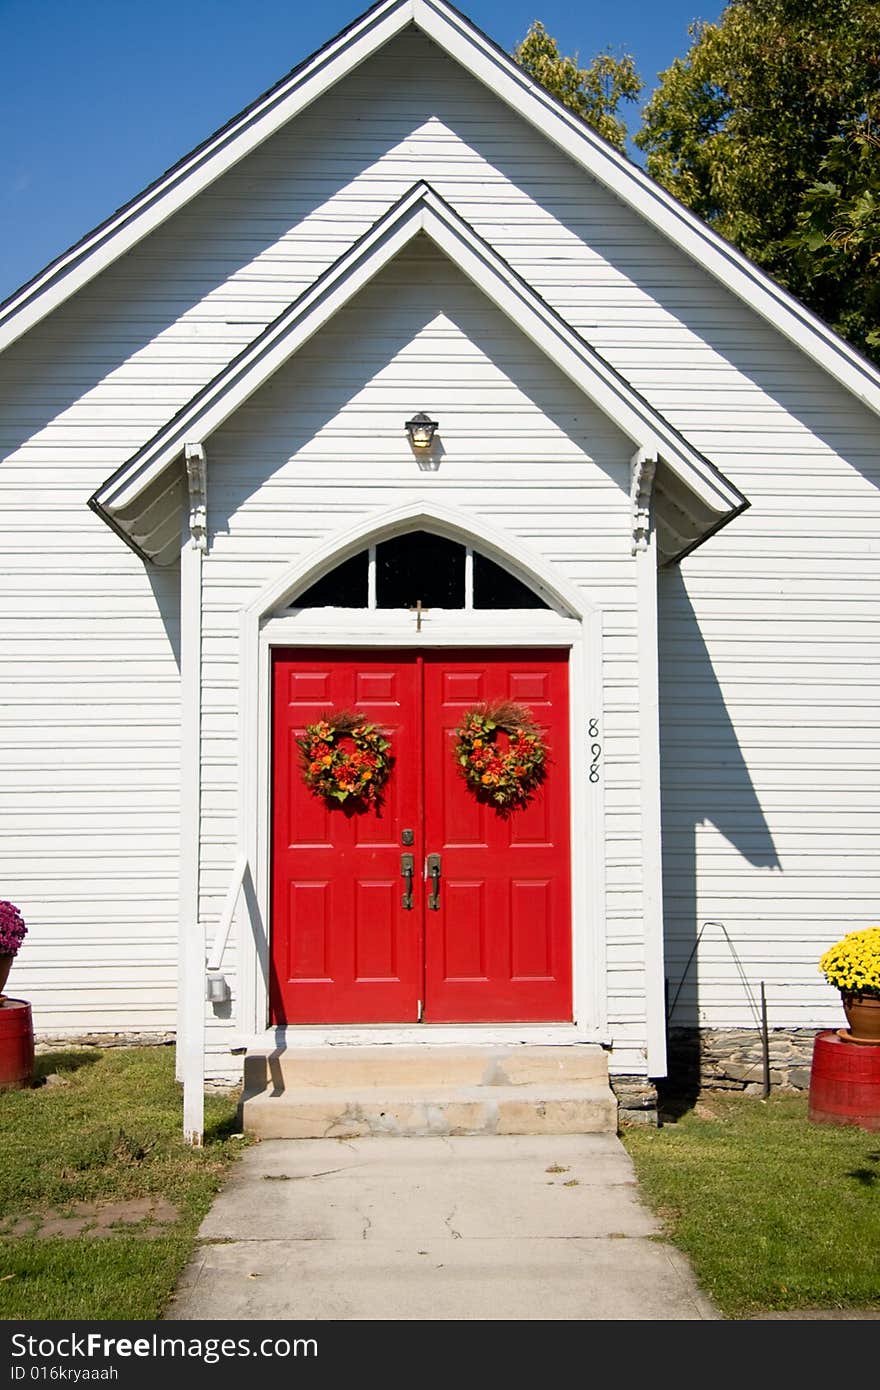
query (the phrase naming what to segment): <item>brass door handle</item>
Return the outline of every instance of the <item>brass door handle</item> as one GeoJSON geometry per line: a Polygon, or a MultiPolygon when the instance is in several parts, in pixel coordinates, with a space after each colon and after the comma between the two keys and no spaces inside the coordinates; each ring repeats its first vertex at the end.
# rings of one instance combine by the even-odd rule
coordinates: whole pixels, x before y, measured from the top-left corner
{"type": "Polygon", "coordinates": [[[405,910],[412,910],[413,902],[414,857],[412,853],[402,853],[401,858],[401,874],[404,879],[405,886],[402,898],[402,905],[405,910]]]}
{"type": "Polygon", "coordinates": [[[429,854],[426,861],[426,873],[431,882],[431,888],[427,902],[428,910],[438,911],[440,906],[440,890],[441,856],[437,854],[429,854]]]}

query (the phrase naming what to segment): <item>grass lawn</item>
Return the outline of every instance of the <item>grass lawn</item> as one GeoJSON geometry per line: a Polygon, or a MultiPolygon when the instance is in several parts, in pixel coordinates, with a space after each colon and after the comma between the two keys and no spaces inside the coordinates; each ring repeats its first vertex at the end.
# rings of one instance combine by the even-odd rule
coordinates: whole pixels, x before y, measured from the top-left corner
{"type": "Polygon", "coordinates": [[[200,1152],[186,1147],[181,1138],[181,1092],[174,1079],[173,1047],[54,1052],[37,1058],[37,1075],[57,1074],[61,1081],[29,1090],[0,1093],[0,1319],[154,1319],[160,1317],[193,1246],[198,1226],[243,1140],[228,1137],[234,1132],[235,1102],[227,1097],[206,1097],[206,1143],[200,1152]],[[91,1224],[98,1234],[34,1236],[21,1233],[22,1218],[33,1214],[32,1228],[91,1224]],[[156,1202],[162,1224],[146,1215],[134,1225],[130,1217],[148,1209],[156,1202]],[[83,1211],[97,1213],[97,1221],[82,1216],[83,1211]]]}
{"type": "Polygon", "coordinates": [[[852,1127],[809,1124],[806,1097],[777,1095],[765,1102],[741,1095],[705,1094],[694,1110],[657,1130],[632,1127],[623,1136],[646,1198],[665,1223],[670,1237],[689,1257],[701,1284],[729,1318],[747,1318],[757,1312],[812,1307],[835,1308],[880,1305],[880,1135],[852,1127]]]}

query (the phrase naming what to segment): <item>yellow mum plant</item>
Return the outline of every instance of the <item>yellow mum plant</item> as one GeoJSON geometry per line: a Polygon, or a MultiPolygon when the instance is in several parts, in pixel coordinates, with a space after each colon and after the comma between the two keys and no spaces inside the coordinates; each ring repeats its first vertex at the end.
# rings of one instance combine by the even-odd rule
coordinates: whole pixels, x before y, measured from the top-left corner
{"type": "Polygon", "coordinates": [[[866,929],[849,933],[821,956],[818,969],[823,972],[828,982],[845,994],[858,994],[870,997],[880,998],[880,926],[873,926],[866,929]]]}

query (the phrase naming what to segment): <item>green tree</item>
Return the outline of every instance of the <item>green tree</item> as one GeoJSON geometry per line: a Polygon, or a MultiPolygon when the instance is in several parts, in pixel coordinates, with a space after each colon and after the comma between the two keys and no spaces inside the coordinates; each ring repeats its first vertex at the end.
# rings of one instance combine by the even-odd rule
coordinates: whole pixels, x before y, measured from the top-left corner
{"type": "Polygon", "coordinates": [[[646,152],[648,172],[860,348],[880,354],[880,293],[877,286],[880,250],[880,47],[880,5],[877,0],[730,0],[717,24],[695,23],[690,51],[660,75],[660,84],[645,109],[635,143],[646,152]]]}
{"type": "Polygon", "coordinates": [[[788,243],[801,279],[815,298],[817,310],[834,319],[836,330],[880,362],[880,138],[867,121],[856,125],[845,135],[834,137],[820,165],[821,178],[807,188],[788,243]]]}
{"type": "Polygon", "coordinates": [[[524,70],[619,150],[624,150],[627,134],[626,122],[617,114],[622,101],[634,101],[639,96],[643,85],[637,74],[633,58],[627,54],[616,60],[610,52],[600,53],[586,69],[578,67],[578,54],[573,58],[560,56],[558,45],[539,21],[535,21],[512,55],[524,70]]]}

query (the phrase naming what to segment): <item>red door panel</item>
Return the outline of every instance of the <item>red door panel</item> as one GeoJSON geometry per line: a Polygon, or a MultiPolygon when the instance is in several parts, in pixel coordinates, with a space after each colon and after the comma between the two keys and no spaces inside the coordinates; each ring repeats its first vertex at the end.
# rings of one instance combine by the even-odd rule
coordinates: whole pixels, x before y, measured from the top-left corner
{"type": "Polygon", "coordinates": [[[571,1019],[571,931],[570,926],[568,652],[437,653],[425,656],[425,851],[441,855],[440,910],[425,912],[425,1020],[431,1022],[474,1021],[546,1021],[571,1019]],[[550,748],[548,776],[527,807],[504,817],[490,805],[478,802],[457,769],[453,755],[455,731],[467,709],[476,702],[514,699],[530,707],[550,748]]]}
{"type": "Polygon", "coordinates": [[[551,1021],[571,1018],[571,930],[570,926],[568,656],[558,650],[433,653],[300,650],[275,653],[273,672],[274,779],[271,1018],[274,1023],[415,1021],[422,1000],[425,1022],[551,1021]],[[467,708],[480,701],[504,698],[527,703],[544,732],[550,750],[549,775],[526,808],[505,816],[476,800],[458,771],[452,752],[455,730],[467,708]],[[394,761],[382,808],[349,813],[314,796],[302,782],[296,736],[330,707],[359,709],[390,734],[394,761]],[[428,908],[429,885],[421,875],[426,853],[441,855],[439,911],[428,908]],[[401,855],[405,848],[415,856],[413,910],[402,908],[401,855]],[[406,828],[414,833],[411,847],[401,843],[406,828]]]}
{"type": "MultiPolygon", "coordinates": [[[[273,669],[273,719],[274,753],[271,1019],[273,1023],[415,1021],[422,992],[421,903],[408,912],[402,907],[401,829],[418,827],[420,792],[420,674],[417,657],[406,653],[299,651],[275,653],[273,669]],[[302,780],[296,737],[330,708],[358,710],[390,733],[394,762],[381,807],[349,812],[343,807],[328,807],[302,780]]],[[[421,846],[417,842],[412,849],[420,865],[421,846]]]]}

